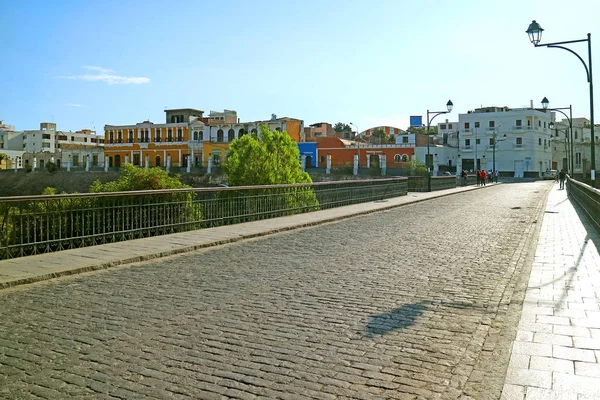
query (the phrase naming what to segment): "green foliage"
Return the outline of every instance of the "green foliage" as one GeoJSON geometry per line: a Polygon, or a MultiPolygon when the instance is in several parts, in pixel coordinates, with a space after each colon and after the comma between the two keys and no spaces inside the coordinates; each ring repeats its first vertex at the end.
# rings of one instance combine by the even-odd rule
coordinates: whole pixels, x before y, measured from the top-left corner
{"type": "MultiPolygon", "coordinates": [[[[247,186],[312,183],[312,180],[307,172],[302,172],[299,160],[300,155],[297,144],[293,141],[286,132],[270,131],[266,125],[261,125],[258,134],[246,135],[234,140],[230,145],[227,159],[224,168],[229,186],[247,186]]],[[[318,201],[312,188],[308,186],[249,190],[244,191],[241,200],[239,194],[232,191],[223,191],[219,193],[220,199],[226,199],[236,204],[242,202],[249,215],[263,214],[264,207],[263,202],[265,198],[269,198],[270,205],[268,210],[264,211],[264,217],[272,217],[275,210],[289,210],[285,215],[318,209],[318,201]]]]}
{"type": "Polygon", "coordinates": [[[334,130],[339,133],[344,132],[351,132],[352,130],[352,128],[348,124],[340,122],[339,122],[334,125],[334,130]]]}
{"type": "Polygon", "coordinates": [[[308,173],[302,172],[299,160],[300,155],[297,145],[286,132],[270,131],[266,125],[261,125],[258,134],[246,135],[234,140],[230,145],[227,160],[224,166],[228,186],[243,186],[262,185],[308,183],[312,182],[308,173]]]}
{"type": "Polygon", "coordinates": [[[47,187],[45,188],[44,188],[41,194],[44,195],[56,195],[57,189],[53,187],[47,187]]]}
{"type": "Polygon", "coordinates": [[[32,172],[32,166],[30,164],[26,164],[25,167],[25,172],[28,173],[32,172]]]}
{"type": "Polygon", "coordinates": [[[54,173],[58,170],[58,166],[57,163],[50,161],[46,163],[46,169],[47,169],[49,173],[53,174],[54,173]]]}
{"type": "Polygon", "coordinates": [[[414,158],[412,160],[408,161],[405,163],[405,167],[408,171],[408,175],[413,176],[426,176],[427,174],[427,168],[425,164],[419,160],[414,158]]]}
{"type": "MultiPolygon", "coordinates": [[[[421,127],[416,127],[410,126],[407,130],[408,133],[412,133],[421,134],[425,135],[427,132],[426,133],[426,128],[425,126],[421,127]]],[[[429,133],[430,135],[434,135],[438,133],[437,126],[430,126],[429,133]]]]}
{"type": "Polygon", "coordinates": [[[178,189],[191,187],[181,183],[179,175],[172,177],[165,171],[159,168],[150,168],[148,169],[136,167],[130,164],[127,164],[121,167],[121,173],[118,180],[109,182],[103,184],[98,180],[94,181],[88,191],[92,193],[126,191],[151,190],[168,189],[178,189]]]}
{"type": "Polygon", "coordinates": [[[0,165],[2,165],[3,161],[7,159],[7,158],[6,154],[2,153],[0,153],[0,165]]]}

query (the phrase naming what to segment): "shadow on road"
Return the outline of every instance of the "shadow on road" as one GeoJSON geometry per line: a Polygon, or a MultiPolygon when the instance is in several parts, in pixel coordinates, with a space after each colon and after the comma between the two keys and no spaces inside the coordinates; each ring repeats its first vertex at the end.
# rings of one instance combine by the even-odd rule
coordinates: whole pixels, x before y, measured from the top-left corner
{"type": "Polygon", "coordinates": [[[372,315],[366,325],[362,339],[370,339],[384,335],[394,330],[405,329],[414,324],[417,320],[428,308],[445,307],[451,307],[457,309],[465,309],[476,310],[482,313],[486,311],[487,307],[464,302],[450,302],[450,303],[426,300],[403,305],[389,312],[372,315]]]}

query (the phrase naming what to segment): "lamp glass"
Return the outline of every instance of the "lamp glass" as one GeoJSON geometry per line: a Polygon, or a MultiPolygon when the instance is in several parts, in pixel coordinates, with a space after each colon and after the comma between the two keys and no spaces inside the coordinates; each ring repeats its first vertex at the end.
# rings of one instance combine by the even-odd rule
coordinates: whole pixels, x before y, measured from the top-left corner
{"type": "Polygon", "coordinates": [[[544,97],[541,102],[542,105],[544,109],[547,109],[549,105],[549,100],[545,97],[544,97]]]}
{"type": "Polygon", "coordinates": [[[541,40],[542,32],[543,30],[539,24],[534,20],[533,20],[531,24],[529,26],[526,32],[529,36],[529,38],[532,44],[537,45],[541,40]]]}
{"type": "Polygon", "coordinates": [[[447,103],[447,108],[448,112],[451,112],[453,108],[453,104],[451,100],[450,99],[447,103]]]}

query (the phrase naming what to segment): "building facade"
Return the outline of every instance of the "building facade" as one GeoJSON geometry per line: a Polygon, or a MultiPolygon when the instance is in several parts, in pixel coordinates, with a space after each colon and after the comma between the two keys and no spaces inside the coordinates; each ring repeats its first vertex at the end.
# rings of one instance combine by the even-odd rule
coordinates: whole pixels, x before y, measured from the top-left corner
{"type": "Polygon", "coordinates": [[[473,110],[459,116],[459,131],[458,168],[470,171],[478,169],[493,170],[495,159],[495,168],[503,176],[526,177],[541,177],[545,170],[552,168],[552,160],[551,131],[548,124],[554,120],[554,113],[546,110],[531,108],[486,107],[473,110]]]}

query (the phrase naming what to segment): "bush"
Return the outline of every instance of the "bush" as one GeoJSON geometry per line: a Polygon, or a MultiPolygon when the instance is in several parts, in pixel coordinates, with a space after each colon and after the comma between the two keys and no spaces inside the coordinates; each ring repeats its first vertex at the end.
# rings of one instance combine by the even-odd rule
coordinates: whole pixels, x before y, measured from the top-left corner
{"type": "Polygon", "coordinates": [[[51,174],[55,173],[58,169],[58,167],[57,163],[51,161],[46,163],[46,168],[50,174],[51,174]]]}

